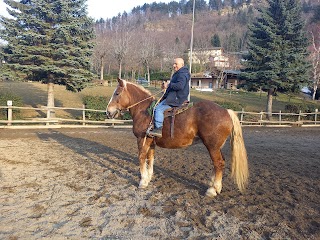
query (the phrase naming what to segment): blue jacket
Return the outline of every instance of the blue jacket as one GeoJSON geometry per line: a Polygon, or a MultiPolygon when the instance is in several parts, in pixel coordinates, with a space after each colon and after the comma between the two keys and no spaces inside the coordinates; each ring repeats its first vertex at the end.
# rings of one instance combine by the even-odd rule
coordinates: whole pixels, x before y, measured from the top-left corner
{"type": "Polygon", "coordinates": [[[189,91],[189,87],[190,73],[187,67],[183,67],[178,70],[178,71],[174,73],[167,88],[162,100],[166,99],[166,104],[167,104],[173,107],[180,106],[184,101],[188,100],[189,91]]]}

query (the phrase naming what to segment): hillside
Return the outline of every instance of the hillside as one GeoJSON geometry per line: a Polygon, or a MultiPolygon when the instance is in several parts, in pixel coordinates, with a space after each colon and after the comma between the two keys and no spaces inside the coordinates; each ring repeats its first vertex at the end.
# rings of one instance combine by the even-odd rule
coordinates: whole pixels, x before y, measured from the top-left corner
{"type": "MultiPolygon", "coordinates": [[[[97,21],[96,26],[97,38],[96,42],[95,55],[93,59],[95,72],[100,74],[101,58],[103,58],[104,66],[108,74],[117,74],[119,67],[119,58],[123,65],[123,76],[138,74],[140,76],[146,74],[146,61],[151,71],[171,71],[171,61],[176,56],[183,56],[190,47],[192,16],[192,11],[190,11],[190,1],[185,1],[185,5],[176,5],[177,9],[174,12],[165,4],[158,3],[148,4],[134,8],[131,13],[109,19],[101,20],[97,21]],[[115,61],[114,55],[120,48],[123,54],[115,61]],[[127,34],[122,37],[114,32],[120,31],[127,34]]],[[[193,49],[213,47],[212,40],[214,35],[218,36],[221,45],[226,53],[231,52],[238,52],[245,51],[247,38],[248,25],[252,23],[259,13],[258,9],[267,5],[265,0],[251,0],[250,4],[238,5],[233,7],[225,5],[218,10],[210,9],[207,4],[200,9],[199,5],[195,12],[194,39],[193,49]]],[[[320,4],[318,0],[302,1],[303,17],[306,23],[306,31],[309,32],[311,21],[316,13],[314,8],[320,4]]],[[[196,1],[201,3],[210,1],[196,1]]]]}

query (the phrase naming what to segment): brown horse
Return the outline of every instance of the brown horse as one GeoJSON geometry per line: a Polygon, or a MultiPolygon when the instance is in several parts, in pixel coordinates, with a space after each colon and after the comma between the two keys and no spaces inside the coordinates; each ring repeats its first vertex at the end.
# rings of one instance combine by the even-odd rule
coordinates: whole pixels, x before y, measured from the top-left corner
{"type": "Polygon", "coordinates": [[[147,110],[154,99],[150,92],[142,87],[124,80],[118,79],[118,85],[107,107],[107,113],[109,117],[114,118],[118,117],[121,110],[128,109],[133,119],[133,132],[137,139],[138,146],[141,178],[139,188],[143,188],[147,187],[153,174],[153,167],[155,146],[171,149],[185,147],[191,145],[199,137],[208,150],[214,166],[214,172],[208,189],[206,193],[207,196],[213,197],[220,193],[222,188],[222,177],[225,163],[221,153],[221,149],[229,135],[231,144],[232,168],[231,175],[238,186],[239,190],[243,191],[247,183],[249,173],[248,169],[247,156],[242,134],[242,130],[239,120],[234,111],[225,109],[210,101],[197,102],[194,106],[176,116],[174,124],[174,134],[173,139],[170,134],[170,121],[169,117],[164,119],[162,138],[155,137],[153,138],[146,136],[146,132],[151,121],[151,117],[147,110]]]}

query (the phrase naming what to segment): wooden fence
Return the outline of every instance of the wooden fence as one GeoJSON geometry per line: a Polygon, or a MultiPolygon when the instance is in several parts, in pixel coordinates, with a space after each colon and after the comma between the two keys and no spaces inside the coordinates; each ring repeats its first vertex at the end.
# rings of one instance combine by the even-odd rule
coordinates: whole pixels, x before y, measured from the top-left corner
{"type": "MultiPolygon", "coordinates": [[[[106,113],[102,110],[89,109],[81,108],[68,108],[58,107],[50,108],[43,106],[38,108],[28,107],[18,107],[9,105],[7,106],[0,106],[0,112],[2,108],[7,112],[5,120],[0,120],[0,128],[50,128],[73,127],[84,127],[88,128],[93,127],[107,127],[132,128],[132,120],[125,120],[107,119],[100,121],[90,120],[86,118],[86,112],[95,112],[106,113]],[[19,119],[15,119],[14,109],[25,110],[39,111],[46,115],[46,117],[42,117],[19,119]],[[51,117],[52,113],[57,110],[70,110],[79,112],[78,119],[66,118],[61,118],[51,117]]],[[[247,112],[243,110],[241,111],[237,111],[240,121],[243,126],[298,126],[302,127],[313,126],[320,126],[320,122],[318,109],[311,113],[286,113],[282,112],[272,113],[272,117],[268,120],[267,116],[267,112],[247,112]]]]}
{"type": "Polygon", "coordinates": [[[7,106],[0,106],[0,110],[5,108],[7,112],[7,120],[0,120],[0,128],[50,128],[73,127],[81,127],[85,128],[100,127],[104,127],[106,128],[111,127],[132,128],[132,120],[128,120],[106,119],[102,121],[92,120],[86,118],[86,112],[95,112],[106,113],[103,110],[87,109],[83,106],[83,108],[73,108],[57,107],[49,108],[45,106],[40,107],[36,108],[32,107],[18,107],[9,105],[7,106]],[[19,110],[28,110],[37,111],[42,113],[46,115],[46,117],[36,117],[20,119],[15,119],[14,109],[19,110]],[[69,118],[52,117],[52,113],[58,110],[69,111],[76,111],[83,114],[76,114],[79,116],[77,119],[69,118]]]}

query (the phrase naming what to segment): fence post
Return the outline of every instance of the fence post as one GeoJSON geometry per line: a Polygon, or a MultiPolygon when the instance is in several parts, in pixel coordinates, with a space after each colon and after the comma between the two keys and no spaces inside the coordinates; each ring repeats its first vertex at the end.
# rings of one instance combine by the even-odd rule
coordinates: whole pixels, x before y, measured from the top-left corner
{"type": "Polygon", "coordinates": [[[280,109],[279,114],[279,122],[281,126],[282,117],[281,113],[282,113],[280,109]]]}
{"type": "Polygon", "coordinates": [[[315,109],[315,126],[317,123],[317,119],[318,109],[315,109]]]}
{"type": "Polygon", "coordinates": [[[7,118],[8,122],[7,125],[10,126],[12,125],[12,118],[13,120],[12,113],[12,107],[13,103],[12,100],[8,100],[7,103],[7,118]]]}
{"type": "Polygon", "coordinates": [[[260,125],[262,125],[263,115],[263,111],[261,111],[260,114],[260,125]]]}
{"type": "Polygon", "coordinates": [[[83,105],[82,115],[83,123],[82,125],[86,125],[85,122],[86,119],[85,114],[85,107],[87,106],[83,105]]]}
{"type": "Polygon", "coordinates": [[[242,124],[243,121],[244,109],[243,107],[241,112],[240,119],[240,123],[242,124]]]}
{"type": "Polygon", "coordinates": [[[299,110],[298,121],[299,123],[301,119],[301,110],[299,110]]]}
{"type": "Polygon", "coordinates": [[[49,123],[49,121],[51,117],[51,113],[50,108],[47,107],[47,119],[48,120],[46,123],[47,126],[51,125],[49,123]]]}

